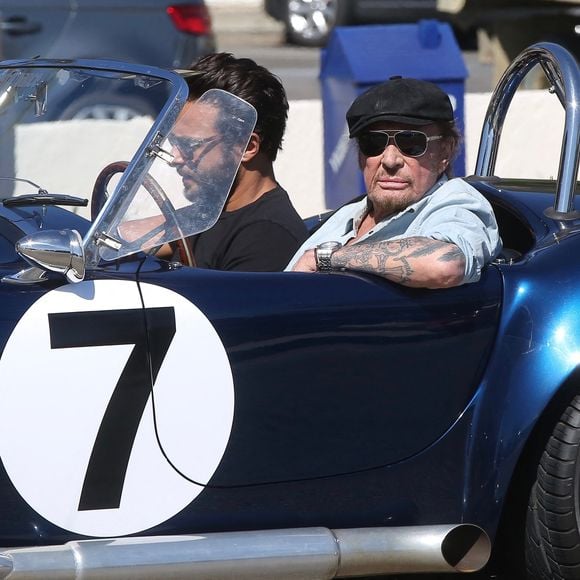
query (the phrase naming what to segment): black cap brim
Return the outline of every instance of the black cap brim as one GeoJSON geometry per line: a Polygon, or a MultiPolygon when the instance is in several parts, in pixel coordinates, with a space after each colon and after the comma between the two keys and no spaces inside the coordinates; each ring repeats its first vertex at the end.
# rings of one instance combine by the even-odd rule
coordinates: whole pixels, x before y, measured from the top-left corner
{"type": "Polygon", "coordinates": [[[383,115],[378,115],[361,119],[354,124],[350,130],[349,137],[351,138],[355,137],[365,129],[374,124],[381,121],[388,121],[400,123],[417,126],[425,126],[438,122],[430,119],[423,119],[415,117],[402,116],[387,114],[381,114],[383,115]]]}

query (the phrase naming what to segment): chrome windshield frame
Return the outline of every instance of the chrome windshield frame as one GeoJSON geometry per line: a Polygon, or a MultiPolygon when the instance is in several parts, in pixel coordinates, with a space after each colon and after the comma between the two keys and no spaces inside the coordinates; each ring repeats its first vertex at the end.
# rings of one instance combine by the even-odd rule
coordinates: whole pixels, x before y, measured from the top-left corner
{"type": "MultiPolygon", "coordinates": [[[[81,81],[84,76],[124,81],[146,90],[161,83],[166,86],[156,116],[148,116],[145,129],[125,155],[130,161],[110,162],[99,172],[93,190],[92,214],[98,212],[82,241],[80,253],[85,261],[84,271],[96,269],[103,263],[144,251],[154,251],[168,243],[206,230],[218,219],[230,191],[257,120],[257,112],[251,104],[229,92],[216,89],[208,90],[185,110],[188,99],[188,86],[184,79],[190,71],[177,72],[134,64],[103,60],[39,60],[0,62],[0,71],[16,71],[25,75],[28,69],[39,71],[41,77],[48,71],[80,73],[81,81]],[[191,152],[192,158],[175,148],[171,140],[174,131],[181,135],[204,137],[204,133],[212,132],[216,142],[215,150],[209,155],[191,152]],[[110,175],[105,172],[112,171],[121,174],[112,192],[105,190],[110,175]]],[[[38,258],[34,238],[26,250],[32,264],[53,269],[52,256],[38,258]]],[[[33,100],[28,93],[15,95],[15,102],[33,100]]],[[[67,167],[56,171],[67,175],[67,167]]],[[[82,160],[76,165],[82,168],[85,164],[82,160]]],[[[67,83],[68,75],[61,75],[67,83]]]]}
{"type": "Polygon", "coordinates": [[[125,193],[136,187],[147,172],[153,160],[152,149],[155,140],[169,132],[185,103],[188,95],[188,87],[182,76],[175,71],[149,66],[102,59],[29,59],[5,61],[0,64],[0,70],[35,68],[69,68],[118,73],[126,75],[149,76],[170,83],[171,90],[166,102],[152,125],[145,138],[133,156],[127,168],[123,173],[114,194],[109,197],[83,239],[82,245],[86,260],[86,269],[94,269],[100,261],[98,249],[101,233],[107,229],[107,221],[117,207],[122,208],[127,199],[125,193]]]}
{"type": "Polygon", "coordinates": [[[100,260],[98,248],[102,232],[108,229],[108,219],[118,208],[119,212],[127,202],[128,197],[126,193],[138,185],[146,174],[154,158],[151,152],[155,142],[161,136],[166,135],[174,124],[187,99],[188,93],[188,87],[183,77],[176,72],[159,68],[108,61],[91,61],[78,60],[70,62],[81,68],[99,68],[132,74],[152,76],[170,82],[172,90],[166,102],[155,121],[124,172],[114,193],[107,200],[83,240],[83,248],[85,255],[87,269],[94,269],[98,264],[100,260]]]}

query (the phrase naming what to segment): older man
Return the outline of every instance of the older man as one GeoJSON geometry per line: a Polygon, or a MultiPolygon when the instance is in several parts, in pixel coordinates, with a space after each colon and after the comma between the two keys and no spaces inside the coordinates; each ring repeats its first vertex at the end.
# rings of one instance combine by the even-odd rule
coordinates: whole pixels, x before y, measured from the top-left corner
{"type": "Polygon", "coordinates": [[[430,288],[445,288],[479,280],[482,267],[499,253],[501,246],[497,225],[491,206],[476,190],[462,179],[449,179],[451,163],[458,147],[459,138],[449,97],[433,83],[415,79],[395,77],[370,89],[355,99],[347,113],[350,137],[357,140],[360,164],[367,192],[363,200],[342,207],[305,242],[288,265],[287,270],[308,271],[354,270],[376,274],[406,286],[430,288]]]}

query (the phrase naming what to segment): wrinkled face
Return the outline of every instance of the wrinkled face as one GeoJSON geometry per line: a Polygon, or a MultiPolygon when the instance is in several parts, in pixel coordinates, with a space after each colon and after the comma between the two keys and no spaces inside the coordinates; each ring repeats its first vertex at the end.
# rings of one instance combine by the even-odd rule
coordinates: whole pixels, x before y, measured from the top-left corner
{"type": "Polygon", "coordinates": [[[223,144],[223,139],[216,129],[217,109],[206,103],[187,102],[173,129],[169,140],[173,157],[172,167],[175,167],[183,182],[185,196],[190,200],[194,199],[200,188],[211,188],[214,181],[219,178],[220,168],[226,161],[223,144]]]}
{"type": "MultiPolygon", "coordinates": [[[[437,138],[440,134],[437,125],[415,126],[389,122],[379,122],[372,125],[363,132],[382,130],[395,131],[418,130],[435,139],[427,141],[427,148],[422,155],[415,157],[401,151],[392,137],[382,151],[365,155],[362,151],[359,151],[359,162],[362,170],[367,193],[377,221],[402,210],[420,199],[434,184],[447,167],[451,145],[448,141],[437,138]]],[[[412,150],[413,140],[408,134],[403,134],[400,139],[403,149],[407,149],[415,155],[419,149],[412,150]]],[[[364,138],[362,134],[356,137],[360,144],[364,138]]]]}

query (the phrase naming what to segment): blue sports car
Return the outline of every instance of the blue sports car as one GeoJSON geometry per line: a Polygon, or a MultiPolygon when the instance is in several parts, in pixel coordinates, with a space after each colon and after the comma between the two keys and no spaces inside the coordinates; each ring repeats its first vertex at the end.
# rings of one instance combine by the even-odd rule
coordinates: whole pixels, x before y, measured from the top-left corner
{"type": "Polygon", "coordinates": [[[491,100],[483,132],[476,173],[468,179],[495,207],[505,250],[476,283],[444,290],[412,290],[373,276],[350,272],[309,274],[219,272],[192,267],[185,239],[212,226],[221,211],[256,119],[255,109],[229,93],[212,89],[186,110],[187,84],[178,73],[122,62],[43,60],[0,63],[0,403],[0,579],[140,578],[303,579],[428,573],[475,572],[487,578],[580,579],[580,273],[572,267],[574,252],[580,253],[580,204],[576,202],[580,143],[580,69],[574,57],[557,45],[544,43],[526,49],[506,72],[491,100]],[[540,64],[566,112],[559,171],[553,180],[503,179],[494,175],[503,123],[516,88],[535,64],[540,64]],[[111,88],[140,97],[167,95],[154,118],[57,120],[69,93],[84,99],[111,88]],[[174,146],[197,152],[197,173],[186,189],[172,162],[174,146]],[[181,143],[171,129],[185,110],[199,133],[181,143]],[[181,260],[159,260],[157,248],[172,244],[181,260]]]}

